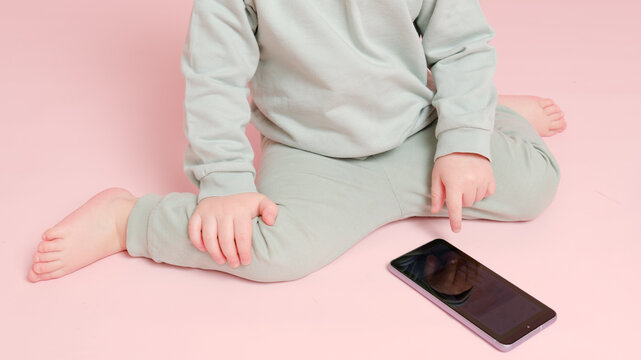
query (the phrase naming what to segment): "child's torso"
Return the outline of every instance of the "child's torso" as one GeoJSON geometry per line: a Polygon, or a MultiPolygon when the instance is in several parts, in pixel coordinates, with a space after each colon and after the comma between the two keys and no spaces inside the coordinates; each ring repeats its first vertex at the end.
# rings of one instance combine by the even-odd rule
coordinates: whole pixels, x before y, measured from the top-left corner
{"type": "Polygon", "coordinates": [[[248,10],[256,29],[256,37],[260,50],[260,62],[251,84],[254,104],[253,121],[256,127],[267,136],[283,143],[330,156],[345,157],[363,156],[391,149],[427,124],[432,93],[427,87],[427,68],[424,52],[413,22],[421,8],[422,0],[245,0],[248,10]]]}

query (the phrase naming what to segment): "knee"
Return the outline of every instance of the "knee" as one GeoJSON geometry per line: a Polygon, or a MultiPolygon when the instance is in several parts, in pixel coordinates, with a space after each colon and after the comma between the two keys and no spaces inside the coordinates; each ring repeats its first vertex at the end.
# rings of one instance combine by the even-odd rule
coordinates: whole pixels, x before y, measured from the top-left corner
{"type": "Polygon", "coordinates": [[[322,266],[316,266],[313,262],[308,259],[288,256],[271,254],[263,257],[257,257],[251,261],[255,263],[251,272],[246,277],[252,280],[260,282],[278,282],[291,281],[303,278],[321,268],[322,266]]]}
{"type": "Polygon", "coordinates": [[[312,267],[292,261],[284,261],[280,262],[270,259],[269,264],[261,266],[261,271],[254,271],[250,276],[246,276],[246,278],[259,282],[267,282],[265,283],[292,281],[300,279],[318,270],[318,268],[312,267]]]}
{"type": "Polygon", "coordinates": [[[522,221],[529,221],[534,219],[540,215],[551,203],[557,191],[560,180],[560,172],[558,166],[554,160],[550,161],[546,157],[547,165],[542,172],[520,174],[519,179],[514,185],[511,198],[512,209],[511,214],[515,220],[522,221]]]}
{"type": "Polygon", "coordinates": [[[265,282],[277,282],[297,280],[306,276],[318,270],[329,262],[326,255],[323,255],[323,249],[315,249],[314,245],[319,243],[313,240],[313,235],[307,232],[297,231],[297,227],[282,223],[271,228],[261,222],[258,226],[259,233],[254,235],[252,247],[252,263],[247,266],[248,273],[244,276],[254,281],[265,282]]]}

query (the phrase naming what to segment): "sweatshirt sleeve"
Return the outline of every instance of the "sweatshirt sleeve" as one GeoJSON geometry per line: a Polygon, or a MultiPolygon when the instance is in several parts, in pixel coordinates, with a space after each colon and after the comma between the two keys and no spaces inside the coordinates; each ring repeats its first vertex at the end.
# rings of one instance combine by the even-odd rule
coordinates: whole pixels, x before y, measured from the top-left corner
{"type": "Polygon", "coordinates": [[[438,114],[438,120],[436,128],[437,145],[435,159],[454,152],[475,153],[490,159],[490,137],[493,130],[497,95],[494,83],[494,72],[496,65],[496,52],[488,43],[494,36],[494,32],[487,23],[477,0],[425,0],[416,22],[423,36],[422,41],[428,66],[433,74],[436,90],[432,103],[438,114]]]}
{"type": "Polygon", "coordinates": [[[257,191],[254,182],[253,151],[244,130],[250,119],[249,92],[247,85],[255,73],[259,59],[259,50],[254,33],[255,27],[254,13],[247,9],[243,0],[194,0],[188,31],[181,58],[181,68],[186,84],[184,106],[184,130],[188,143],[184,156],[184,171],[191,181],[199,186],[198,202],[207,197],[257,191]]]}

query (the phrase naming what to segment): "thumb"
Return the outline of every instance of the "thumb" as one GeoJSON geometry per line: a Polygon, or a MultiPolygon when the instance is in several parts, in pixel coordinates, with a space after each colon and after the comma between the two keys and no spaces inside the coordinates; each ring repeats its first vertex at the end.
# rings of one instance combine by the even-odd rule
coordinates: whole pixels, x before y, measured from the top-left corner
{"type": "Polygon", "coordinates": [[[258,203],[258,212],[264,222],[268,225],[273,225],[277,216],[278,212],[278,206],[272,201],[266,197],[258,203]]]}

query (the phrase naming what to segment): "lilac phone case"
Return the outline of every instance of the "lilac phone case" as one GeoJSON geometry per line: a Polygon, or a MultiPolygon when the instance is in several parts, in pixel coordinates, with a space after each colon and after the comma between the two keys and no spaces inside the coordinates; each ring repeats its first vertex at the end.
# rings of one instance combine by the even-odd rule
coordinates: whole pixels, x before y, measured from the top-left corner
{"type": "Polygon", "coordinates": [[[460,322],[487,342],[498,350],[505,352],[511,350],[548,326],[556,320],[556,316],[537,328],[531,331],[512,344],[502,344],[459,314],[437,298],[397,270],[390,264],[388,266],[389,271],[413,288],[451,316],[460,322]]]}

